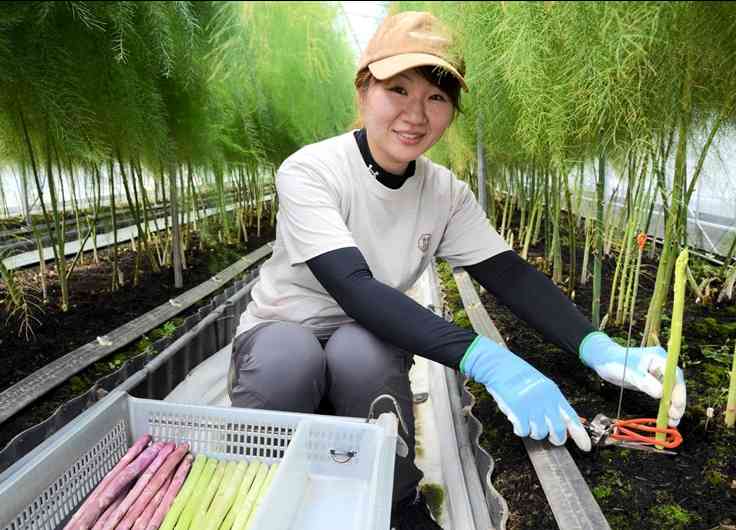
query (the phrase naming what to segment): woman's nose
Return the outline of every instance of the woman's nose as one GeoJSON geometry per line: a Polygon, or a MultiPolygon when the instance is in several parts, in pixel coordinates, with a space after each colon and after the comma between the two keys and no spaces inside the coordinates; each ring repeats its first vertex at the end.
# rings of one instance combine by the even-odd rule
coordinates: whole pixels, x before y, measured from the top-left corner
{"type": "Polygon", "coordinates": [[[428,120],[426,113],[426,108],[422,100],[412,98],[407,103],[404,113],[405,119],[411,123],[420,125],[426,123],[428,120]]]}

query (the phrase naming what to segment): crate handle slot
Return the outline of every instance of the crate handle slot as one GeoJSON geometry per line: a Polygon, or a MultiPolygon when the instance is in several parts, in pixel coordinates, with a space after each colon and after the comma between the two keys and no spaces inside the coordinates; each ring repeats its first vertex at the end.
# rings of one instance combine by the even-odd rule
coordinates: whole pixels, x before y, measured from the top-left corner
{"type": "Polygon", "coordinates": [[[333,461],[339,464],[343,464],[349,462],[354,457],[358,454],[358,451],[342,451],[334,449],[330,449],[329,453],[333,461]]]}

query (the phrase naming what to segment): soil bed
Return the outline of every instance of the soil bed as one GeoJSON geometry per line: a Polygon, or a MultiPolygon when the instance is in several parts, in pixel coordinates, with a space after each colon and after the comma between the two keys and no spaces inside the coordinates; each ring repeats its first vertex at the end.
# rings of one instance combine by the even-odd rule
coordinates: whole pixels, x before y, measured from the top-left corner
{"type": "MultiPolygon", "coordinates": [[[[685,440],[673,456],[613,447],[597,448],[590,453],[580,452],[571,441],[566,445],[613,529],[733,529],[736,524],[736,430],[726,428],[723,422],[730,356],[723,350],[716,356],[713,350],[726,343],[732,353],[735,335],[730,334],[731,325],[736,321],[736,306],[704,306],[693,303],[693,295],[688,291],[683,334],[683,350],[680,357],[687,383],[688,407],[679,429],[685,440]],[[706,408],[715,407],[715,416],[706,424],[706,408]]],[[[479,401],[473,411],[485,426],[481,444],[496,460],[493,483],[507,501],[511,511],[508,530],[557,528],[544,494],[520,439],[514,435],[509,422],[482,386],[470,382],[471,390],[479,401]]],[[[489,294],[485,292],[481,298],[509,348],[556,382],[579,415],[591,419],[599,412],[615,418],[619,399],[619,388],[604,382],[574,356],[550,344],[489,294]]],[[[631,342],[636,347],[641,339],[647,306],[653,288],[657,262],[644,263],[631,342]]],[[[656,417],[658,402],[641,393],[625,390],[621,417],[625,418],[656,417]]],[[[616,262],[611,257],[604,265],[602,314],[606,312],[616,262]]],[[[591,282],[576,289],[576,304],[589,319],[593,287],[591,282]]],[[[628,323],[625,328],[607,327],[608,335],[627,341],[628,323]]],[[[529,252],[531,263],[545,254],[541,245],[529,252]]],[[[669,323],[666,319],[661,338],[666,344],[669,323]]],[[[667,315],[672,311],[669,301],[667,315]]]]}
{"type": "MultiPolygon", "coordinates": [[[[184,286],[178,289],[174,287],[173,271],[170,267],[157,272],[152,272],[146,262],[137,286],[132,285],[135,254],[128,245],[119,248],[119,264],[125,283],[117,292],[111,292],[111,266],[109,250],[100,251],[100,265],[94,265],[88,257],[85,265],[76,268],[71,279],[69,312],[63,313],[60,308],[60,293],[53,265],[48,263],[48,290],[49,302],[36,313],[39,322],[33,328],[34,336],[29,342],[19,335],[14,321],[8,318],[5,307],[0,307],[0,321],[4,323],[0,328],[0,392],[52,361],[81,346],[88,343],[207,280],[248,253],[274,239],[274,230],[263,223],[260,237],[253,231],[247,244],[240,243],[227,245],[218,242],[206,243],[200,251],[197,239],[192,239],[186,254],[187,268],[183,274],[184,286]]],[[[124,360],[114,354],[93,365],[4,422],[0,431],[0,450],[17,434],[50,416],[62,403],[87,390],[96,380],[117,369],[124,360]]],[[[19,273],[17,280],[27,286],[38,285],[38,266],[19,273]]],[[[175,320],[188,316],[199,308],[198,304],[179,314],[175,320]]],[[[0,283],[0,301],[5,297],[4,286],[0,283]]],[[[155,340],[155,331],[146,338],[155,340]]],[[[33,294],[29,286],[28,294],[33,294]]]]}

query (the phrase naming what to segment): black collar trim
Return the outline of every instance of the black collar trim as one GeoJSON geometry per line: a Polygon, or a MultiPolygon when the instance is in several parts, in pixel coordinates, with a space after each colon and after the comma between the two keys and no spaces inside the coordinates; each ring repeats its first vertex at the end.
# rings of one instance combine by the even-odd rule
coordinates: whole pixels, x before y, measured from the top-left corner
{"type": "Polygon", "coordinates": [[[391,189],[399,189],[406,181],[406,180],[414,175],[416,167],[416,161],[411,161],[403,175],[397,175],[388,172],[378,165],[371,155],[367,139],[367,134],[365,128],[363,128],[354,132],[354,136],[362,156],[363,160],[369,171],[377,180],[381,184],[391,189]]]}

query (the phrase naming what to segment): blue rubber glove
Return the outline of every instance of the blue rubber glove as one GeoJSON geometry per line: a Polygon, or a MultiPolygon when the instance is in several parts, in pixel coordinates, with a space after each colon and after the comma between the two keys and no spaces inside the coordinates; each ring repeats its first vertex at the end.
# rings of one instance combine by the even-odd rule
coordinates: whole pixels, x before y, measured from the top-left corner
{"type": "MultiPolygon", "coordinates": [[[[625,374],[624,387],[641,391],[657,399],[662,398],[664,373],[666,364],[667,354],[661,346],[643,348],[633,347],[628,348],[627,368],[625,374]]],[[[603,332],[592,332],[583,339],[579,348],[581,361],[594,370],[603,379],[619,387],[624,374],[624,366],[627,348],[619,345],[603,332]]],[[[674,427],[678,425],[686,407],[686,388],[682,370],[678,367],[676,373],[676,379],[671,398],[671,403],[669,411],[669,425],[674,427]]]]}
{"type": "Polygon", "coordinates": [[[515,434],[522,437],[530,436],[538,441],[549,436],[550,442],[556,445],[564,445],[568,432],[580,449],[590,451],[591,441],[578,416],[564,397],[555,383],[546,377],[525,361],[500,345],[483,336],[478,336],[466,351],[460,364],[460,371],[477,382],[483,384],[513,425],[515,434]]]}

